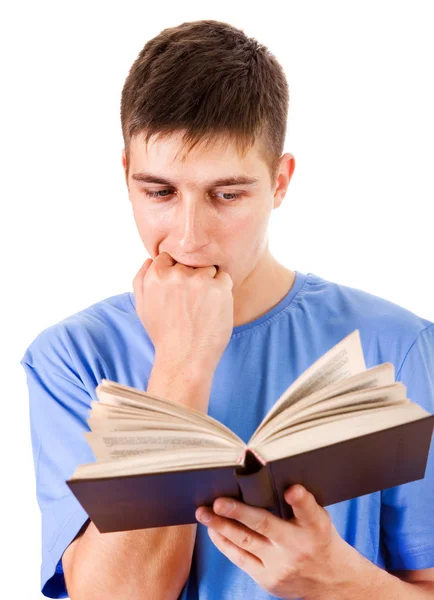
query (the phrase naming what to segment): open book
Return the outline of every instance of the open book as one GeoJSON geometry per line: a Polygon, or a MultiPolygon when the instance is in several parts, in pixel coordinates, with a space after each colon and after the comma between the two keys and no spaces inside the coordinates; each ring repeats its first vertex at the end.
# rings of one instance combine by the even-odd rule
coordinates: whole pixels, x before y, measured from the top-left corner
{"type": "Polygon", "coordinates": [[[88,424],[91,431],[84,433],[97,461],[79,466],[66,483],[101,533],[181,524],[196,523],[195,510],[200,505],[211,506],[216,497],[229,496],[268,510],[281,518],[290,519],[294,514],[282,495],[291,484],[300,483],[313,493],[320,505],[325,506],[424,477],[434,422],[434,416],[406,397],[406,385],[395,381],[394,366],[387,362],[366,370],[359,332],[355,330],[327,352],[293,382],[276,402],[257,428],[247,444],[224,425],[204,413],[176,402],[105,379],[95,389],[99,401],[92,401],[88,424]]]}

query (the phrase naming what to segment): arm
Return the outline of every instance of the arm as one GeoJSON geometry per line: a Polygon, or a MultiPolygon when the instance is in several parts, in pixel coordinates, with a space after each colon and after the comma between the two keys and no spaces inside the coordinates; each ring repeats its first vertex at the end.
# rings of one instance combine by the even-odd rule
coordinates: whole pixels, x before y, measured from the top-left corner
{"type": "MultiPolygon", "coordinates": [[[[351,547],[348,553],[345,563],[345,574],[336,585],[334,593],[328,592],[326,596],[327,600],[361,600],[365,598],[375,598],[375,600],[434,600],[434,568],[421,570],[389,572],[375,565],[351,547]]],[[[318,596],[312,596],[312,600],[323,600],[322,594],[318,596]]]]}
{"type": "MultiPolygon", "coordinates": [[[[336,584],[334,593],[329,591],[326,596],[327,600],[361,600],[367,598],[378,600],[434,600],[434,569],[389,572],[372,563],[353,548],[348,546],[346,559],[342,558],[345,568],[341,570],[340,580],[336,584]]],[[[323,600],[321,593],[319,596],[313,595],[311,600],[323,600]]]]}
{"type": "MultiPolygon", "coordinates": [[[[72,600],[86,599],[93,600],[98,598],[132,600],[147,598],[155,600],[177,600],[188,578],[195,541],[197,524],[193,524],[100,534],[95,525],[91,521],[85,532],[68,546],[62,558],[68,592],[72,600]]],[[[202,408],[208,405],[212,379],[203,370],[201,375],[190,366],[184,371],[171,369],[161,362],[155,362],[152,371],[147,390],[155,395],[172,399],[184,404],[202,408]]]]}
{"type": "Polygon", "coordinates": [[[404,581],[420,586],[421,589],[425,589],[430,592],[434,596],[434,567],[430,567],[432,568],[413,570],[401,570],[393,571],[392,574],[397,577],[404,581]]]}
{"type": "Polygon", "coordinates": [[[239,500],[220,498],[215,499],[212,507],[198,507],[195,517],[206,526],[212,542],[233,563],[244,571],[269,593],[279,598],[311,600],[364,600],[368,598],[378,600],[434,600],[434,568],[409,571],[396,571],[396,576],[375,565],[341,537],[335,527],[327,510],[316,502],[314,495],[301,485],[295,484],[284,492],[285,501],[293,507],[294,517],[287,521],[272,514],[266,509],[248,505],[239,500]]]}

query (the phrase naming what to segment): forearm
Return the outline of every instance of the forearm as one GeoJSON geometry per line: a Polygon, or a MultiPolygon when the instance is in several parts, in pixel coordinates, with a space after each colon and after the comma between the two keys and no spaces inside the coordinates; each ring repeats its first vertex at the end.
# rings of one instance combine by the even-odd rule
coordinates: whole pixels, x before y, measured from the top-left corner
{"type": "Polygon", "coordinates": [[[341,556],[341,564],[334,581],[330,585],[327,590],[316,595],[307,597],[303,600],[365,600],[369,598],[373,600],[434,600],[434,585],[430,582],[424,582],[410,583],[405,581],[377,566],[367,559],[351,546],[347,545],[349,549],[341,556]]]}
{"type": "Polygon", "coordinates": [[[432,583],[410,583],[402,580],[390,573],[371,563],[368,566],[363,568],[357,579],[347,583],[345,591],[339,592],[329,600],[361,600],[367,598],[378,600],[434,600],[434,589],[432,583]]]}
{"type": "MultiPolygon", "coordinates": [[[[141,600],[146,597],[155,600],[177,600],[189,575],[196,534],[197,524],[190,524],[101,534],[91,521],[79,542],[75,551],[68,591],[72,600],[95,600],[103,597],[109,600],[141,600]]],[[[154,363],[147,390],[151,394],[168,399],[206,411],[208,406],[212,377],[206,370],[193,365],[176,367],[167,361],[154,363]]]]}
{"type": "Polygon", "coordinates": [[[68,590],[71,600],[79,600],[83,598],[94,600],[104,597],[108,600],[137,600],[145,598],[152,598],[156,600],[176,600],[180,593],[188,577],[195,540],[196,524],[101,534],[91,521],[76,548],[68,590]]]}
{"type": "Polygon", "coordinates": [[[147,389],[149,393],[190,407],[205,413],[208,412],[209,399],[214,375],[214,371],[204,363],[197,362],[183,363],[178,363],[166,354],[159,356],[157,352],[147,389]]]}

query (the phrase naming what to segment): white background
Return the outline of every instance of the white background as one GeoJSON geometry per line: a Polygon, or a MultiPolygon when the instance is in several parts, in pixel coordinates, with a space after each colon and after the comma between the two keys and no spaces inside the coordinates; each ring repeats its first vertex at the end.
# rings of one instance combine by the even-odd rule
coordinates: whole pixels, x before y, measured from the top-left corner
{"type": "Polygon", "coordinates": [[[283,205],[271,214],[270,250],[287,268],[307,272],[387,298],[425,318],[434,320],[432,213],[434,201],[434,89],[433,85],[434,27],[431,1],[286,2],[254,5],[249,2],[220,2],[207,9],[197,3],[97,2],[13,2],[0,14],[1,106],[0,116],[1,200],[1,327],[2,419],[2,549],[6,551],[6,568],[2,575],[2,597],[39,599],[40,517],[35,492],[25,376],[19,361],[31,340],[45,328],[105,297],[132,290],[132,279],[147,256],[135,228],[121,164],[122,143],[119,110],[121,89],[130,67],[145,42],[164,28],[200,18],[228,21],[269,47],[284,67],[290,87],[290,108],[285,152],[295,155],[296,169],[283,205]]]}

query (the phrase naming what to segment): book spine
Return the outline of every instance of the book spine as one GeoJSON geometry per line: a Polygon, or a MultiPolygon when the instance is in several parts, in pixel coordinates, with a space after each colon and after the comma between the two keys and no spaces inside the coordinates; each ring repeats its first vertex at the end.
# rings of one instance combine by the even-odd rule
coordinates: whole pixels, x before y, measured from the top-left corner
{"type": "Polygon", "coordinates": [[[244,458],[244,464],[236,466],[234,470],[234,474],[241,492],[241,501],[252,506],[269,509],[275,516],[280,516],[280,511],[278,499],[275,491],[268,464],[257,453],[247,448],[244,458]]]}

